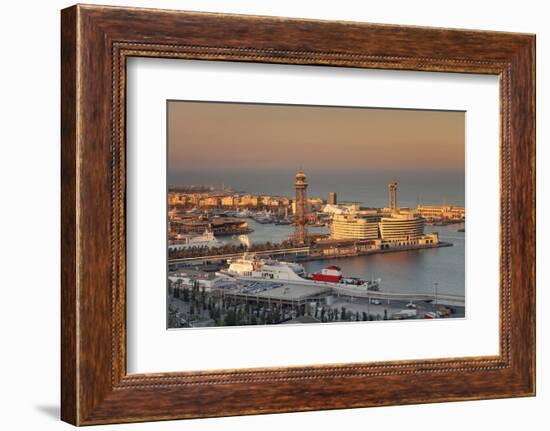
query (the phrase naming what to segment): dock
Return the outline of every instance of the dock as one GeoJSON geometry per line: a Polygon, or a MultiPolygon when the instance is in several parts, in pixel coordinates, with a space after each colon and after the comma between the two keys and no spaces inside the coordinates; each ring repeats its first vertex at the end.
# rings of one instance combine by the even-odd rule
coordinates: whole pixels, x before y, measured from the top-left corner
{"type": "MultiPolygon", "coordinates": [[[[403,246],[386,249],[372,248],[363,248],[359,246],[351,246],[344,248],[329,249],[321,247],[310,246],[253,251],[253,253],[259,257],[274,257],[283,258],[287,260],[293,260],[310,261],[322,259],[364,256],[386,253],[391,253],[420,250],[430,249],[453,246],[453,243],[441,241],[436,244],[403,246]]],[[[183,258],[174,258],[168,259],[168,264],[178,266],[181,264],[199,264],[203,262],[218,262],[241,257],[245,254],[243,253],[230,253],[232,254],[211,255],[183,258]]]]}

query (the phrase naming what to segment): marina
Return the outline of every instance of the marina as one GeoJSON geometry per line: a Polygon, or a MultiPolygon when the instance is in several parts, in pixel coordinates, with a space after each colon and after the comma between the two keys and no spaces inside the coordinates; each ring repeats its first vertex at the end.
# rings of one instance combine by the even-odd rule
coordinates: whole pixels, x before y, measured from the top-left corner
{"type": "MultiPolygon", "coordinates": [[[[309,250],[305,247],[274,251],[256,252],[260,256],[267,256],[282,257],[287,260],[299,260],[308,272],[314,272],[332,264],[340,266],[345,272],[361,277],[371,276],[376,279],[381,278],[387,289],[394,291],[411,291],[428,292],[433,291],[433,282],[439,282],[439,289],[443,292],[451,294],[459,294],[464,291],[465,234],[457,231],[463,224],[437,227],[441,240],[447,242],[452,242],[453,246],[445,249],[434,248],[427,250],[406,250],[398,252],[352,257],[308,260],[306,255],[309,250]]],[[[264,243],[268,237],[274,244],[283,241],[292,234],[292,226],[262,225],[255,225],[252,221],[251,225],[253,232],[245,236],[249,244],[264,243]]],[[[178,260],[169,260],[175,267],[185,267],[186,263],[223,260],[239,256],[241,254],[231,254],[207,258],[201,257],[178,260]]],[[[243,239],[228,237],[220,237],[219,242],[227,244],[239,245],[243,239]]],[[[427,227],[428,232],[435,229],[435,227],[427,227]]]]}
{"type": "Polygon", "coordinates": [[[225,191],[225,187],[199,196],[181,194],[170,197],[168,258],[168,327],[243,326],[261,324],[306,323],[449,318],[465,317],[464,272],[465,247],[464,208],[451,205],[400,207],[397,198],[398,182],[388,183],[388,206],[375,209],[355,203],[338,204],[336,193],[330,193],[328,205],[322,198],[307,198],[308,178],[301,170],[295,176],[296,198],[256,196],[225,191]]]}

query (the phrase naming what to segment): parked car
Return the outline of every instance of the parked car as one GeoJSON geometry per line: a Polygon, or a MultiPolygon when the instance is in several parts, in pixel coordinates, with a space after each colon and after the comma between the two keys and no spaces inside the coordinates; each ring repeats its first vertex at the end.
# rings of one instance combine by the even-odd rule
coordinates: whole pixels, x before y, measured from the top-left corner
{"type": "Polygon", "coordinates": [[[444,306],[439,306],[436,312],[440,313],[442,315],[440,316],[446,317],[451,315],[451,311],[448,307],[444,306]]]}
{"type": "Polygon", "coordinates": [[[416,318],[417,314],[417,313],[416,309],[403,309],[398,312],[394,313],[391,317],[392,320],[400,320],[405,319],[416,318]]]}
{"type": "Polygon", "coordinates": [[[456,307],[451,306],[447,306],[447,307],[449,310],[451,314],[455,314],[457,311],[456,307]]]}

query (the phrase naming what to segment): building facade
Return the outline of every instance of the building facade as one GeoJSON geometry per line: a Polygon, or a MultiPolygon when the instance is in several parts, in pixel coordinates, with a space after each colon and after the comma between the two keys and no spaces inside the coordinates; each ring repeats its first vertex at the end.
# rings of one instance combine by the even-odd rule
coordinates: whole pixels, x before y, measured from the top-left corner
{"type": "Polygon", "coordinates": [[[380,221],[380,232],[382,240],[411,239],[416,239],[420,237],[424,234],[424,222],[423,218],[410,214],[394,214],[390,217],[382,217],[380,221]]]}
{"type": "Polygon", "coordinates": [[[416,212],[420,215],[425,218],[433,219],[452,220],[465,220],[465,207],[447,205],[433,206],[420,205],[416,207],[416,212]]]}
{"type": "Polygon", "coordinates": [[[354,239],[358,240],[373,239],[379,239],[379,228],[378,219],[372,218],[356,217],[358,216],[347,214],[335,214],[332,219],[331,227],[331,239],[354,239]]]}

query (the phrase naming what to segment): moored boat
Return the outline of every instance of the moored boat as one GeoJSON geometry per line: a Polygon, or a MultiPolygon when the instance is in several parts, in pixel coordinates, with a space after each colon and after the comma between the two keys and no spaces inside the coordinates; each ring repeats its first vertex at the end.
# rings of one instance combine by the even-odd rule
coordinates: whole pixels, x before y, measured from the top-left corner
{"type": "Polygon", "coordinates": [[[175,238],[169,241],[168,249],[172,250],[176,250],[209,247],[217,247],[223,244],[215,238],[214,234],[210,231],[205,231],[203,235],[182,234],[178,234],[175,238]]]}
{"type": "Polygon", "coordinates": [[[342,272],[340,268],[336,266],[329,266],[324,268],[319,272],[313,273],[311,277],[314,281],[318,281],[338,283],[342,280],[342,272]]]}
{"type": "Polygon", "coordinates": [[[343,277],[342,273],[339,267],[333,266],[329,266],[309,276],[302,265],[292,262],[285,262],[272,259],[262,259],[250,254],[244,254],[243,257],[228,260],[229,265],[227,269],[219,272],[237,279],[250,280],[278,280],[296,284],[316,286],[350,286],[374,291],[379,290],[379,280],[364,280],[353,277],[343,277]]]}

